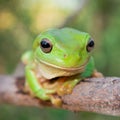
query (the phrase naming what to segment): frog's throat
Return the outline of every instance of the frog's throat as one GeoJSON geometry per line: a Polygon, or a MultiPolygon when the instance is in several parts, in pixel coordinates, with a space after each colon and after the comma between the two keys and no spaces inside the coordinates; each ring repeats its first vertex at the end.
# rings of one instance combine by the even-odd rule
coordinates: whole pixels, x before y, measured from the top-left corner
{"type": "Polygon", "coordinates": [[[86,66],[89,61],[90,57],[79,67],[63,67],[52,64],[39,59],[36,59],[37,61],[48,66],[59,69],[69,71],[78,71],[76,70],[81,71],[79,70],[83,71],[84,70],[86,66]]]}

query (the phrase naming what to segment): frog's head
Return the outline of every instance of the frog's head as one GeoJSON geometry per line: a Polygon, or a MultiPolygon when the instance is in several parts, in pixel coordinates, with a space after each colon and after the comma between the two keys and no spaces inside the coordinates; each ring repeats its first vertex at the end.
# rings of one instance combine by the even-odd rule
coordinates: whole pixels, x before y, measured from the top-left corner
{"type": "MultiPolygon", "coordinates": [[[[79,31],[71,28],[63,28],[61,29],[51,29],[47,31],[41,33],[35,40],[33,45],[33,49],[35,58],[36,61],[43,65],[47,66],[47,70],[49,67],[51,72],[50,74],[53,74],[53,77],[48,77],[46,78],[51,78],[61,76],[64,74],[66,76],[75,74],[79,73],[83,71],[86,65],[89,60],[90,56],[90,54],[94,46],[94,41],[93,41],[88,33],[82,32],[79,31]],[[55,70],[56,71],[60,73],[56,75],[55,76],[52,72],[54,68],[55,70]],[[69,72],[67,75],[68,70],[69,72]],[[59,72],[62,71],[62,73],[59,72]],[[67,72],[65,72],[66,70],[67,72]]],[[[44,69],[43,67],[42,69],[44,69]]]]}

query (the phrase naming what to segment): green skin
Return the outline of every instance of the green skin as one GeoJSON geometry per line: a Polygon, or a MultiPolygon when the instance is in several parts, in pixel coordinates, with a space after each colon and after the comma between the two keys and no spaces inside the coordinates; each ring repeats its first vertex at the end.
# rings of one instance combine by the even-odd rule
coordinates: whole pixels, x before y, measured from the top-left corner
{"type": "Polygon", "coordinates": [[[68,76],[68,79],[71,79],[63,83],[63,86],[70,83],[72,90],[74,87],[80,80],[91,76],[94,70],[94,63],[93,59],[90,54],[92,53],[90,51],[89,53],[86,49],[87,46],[89,41],[90,41],[91,37],[88,33],[82,32],[79,31],[71,28],[63,28],[61,29],[51,29],[47,31],[41,33],[34,41],[33,46],[33,50],[31,51],[26,52],[22,57],[22,61],[26,64],[25,70],[26,78],[26,82],[31,90],[35,96],[43,100],[51,100],[52,102],[50,95],[54,93],[55,93],[55,91],[50,89],[46,89],[44,88],[39,84],[38,83],[38,79],[37,74],[39,77],[39,75],[46,79],[46,80],[50,80],[54,78],[64,76],[68,76]],[[49,53],[45,53],[40,47],[40,43],[44,38],[48,39],[52,45],[52,49],[49,53]],[[49,70],[48,70],[43,66],[46,65],[49,70]],[[58,72],[57,73],[54,71],[58,70],[58,72]],[[40,68],[42,72],[39,71],[40,68]],[[65,71],[66,73],[62,72],[65,71]]]}

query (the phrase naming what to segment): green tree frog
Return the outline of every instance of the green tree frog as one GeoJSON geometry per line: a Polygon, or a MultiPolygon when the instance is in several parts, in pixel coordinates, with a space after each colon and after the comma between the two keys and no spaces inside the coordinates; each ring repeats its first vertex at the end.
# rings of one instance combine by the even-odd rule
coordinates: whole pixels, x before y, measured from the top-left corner
{"type": "Polygon", "coordinates": [[[92,76],[95,72],[94,71],[94,62],[92,57],[91,56],[91,51],[93,50],[94,46],[94,42],[90,35],[87,33],[78,31],[78,30],[71,28],[63,28],[59,29],[50,29],[41,33],[34,41],[33,44],[33,48],[32,50],[27,52],[22,56],[22,60],[25,65],[26,87],[26,88],[32,95],[37,97],[41,99],[42,100],[49,100],[55,105],[60,106],[61,102],[60,98],[56,97],[57,94],[57,96],[61,96],[66,94],[70,94],[77,83],[84,78],[92,76]]]}

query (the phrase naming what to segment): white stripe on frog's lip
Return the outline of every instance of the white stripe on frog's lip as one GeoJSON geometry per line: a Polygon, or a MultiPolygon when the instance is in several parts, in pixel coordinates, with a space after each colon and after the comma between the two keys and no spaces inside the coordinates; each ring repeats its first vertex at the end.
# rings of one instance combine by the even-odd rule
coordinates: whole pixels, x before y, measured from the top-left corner
{"type": "Polygon", "coordinates": [[[36,60],[39,62],[41,62],[41,63],[49,66],[55,68],[68,71],[71,71],[82,70],[80,71],[84,70],[89,60],[89,58],[83,63],[85,64],[83,64],[79,67],[63,67],[52,64],[49,63],[44,61],[37,58],[36,60]]]}

